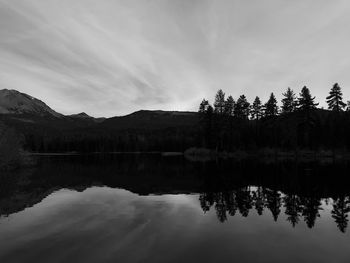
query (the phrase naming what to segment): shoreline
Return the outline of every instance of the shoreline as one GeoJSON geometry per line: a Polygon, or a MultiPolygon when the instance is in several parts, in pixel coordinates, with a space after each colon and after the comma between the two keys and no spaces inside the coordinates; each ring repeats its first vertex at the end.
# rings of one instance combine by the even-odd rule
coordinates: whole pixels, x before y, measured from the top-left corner
{"type": "Polygon", "coordinates": [[[190,148],[185,151],[184,155],[189,158],[194,159],[207,159],[205,158],[214,159],[240,159],[261,158],[265,159],[288,160],[341,160],[350,160],[350,151],[338,150],[333,151],[327,150],[320,150],[316,151],[308,150],[301,150],[287,151],[276,149],[261,149],[254,151],[246,151],[238,150],[233,152],[229,152],[212,150],[205,148],[190,148]]]}

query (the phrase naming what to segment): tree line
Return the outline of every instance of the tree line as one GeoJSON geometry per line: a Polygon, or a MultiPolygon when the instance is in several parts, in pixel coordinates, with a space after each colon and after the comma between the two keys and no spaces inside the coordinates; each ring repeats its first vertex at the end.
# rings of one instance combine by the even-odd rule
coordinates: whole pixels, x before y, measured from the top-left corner
{"type": "Polygon", "coordinates": [[[336,82],[331,89],[326,99],[328,110],[318,108],[319,104],[306,86],[302,88],[298,96],[290,87],[283,94],[280,107],[275,96],[272,92],[267,102],[263,103],[257,95],[251,104],[243,94],[236,101],[230,94],[226,99],[226,95],[221,89],[216,93],[213,105],[210,104],[208,100],[204,99],[200,103],[198,112],[201,116],[200,129],[201,146],[220,150],[253,149],[266,147],[294,149],[300,148],[321,149],[350,148],[350,142],[346,135],[350,133],[350,102],[346,103],[343,100],[343,94],[340,85],[336,82]]]}
{"type": "MultiPolygon", "coordinates": [[[[286,114],[298,111],[304,111],[304,112],[316,109],[319,104],[315,102],[315,97],[311,95],[310,89],[304,86],[301,91],[298,97],[294,91],[289,87],[283,94],[282,92],[283,98],[281,101],[282,105],[280,108],[273,92],[266,103],[262,103],[261,99],[257,95],[252,104],[248,102],[246,96],[242,95],[236,100],[230,95],[225,99],[225,94],[222,89],[218,90],[215,96],[213,107],[206,98],[201,101],[199,108],[199,113],[212,113],[220,115],[233,116],[240,119],[245,119],[258,120],[262,118],[274,117],[280,114],[286,114]]],[[[343,94],[341,88],[338,83],[335,83],[331,89],[326,99],[328,105],[328,109],[335,112],[350,111],[350,100],[346,104],[343,100],[343,94]]]]}

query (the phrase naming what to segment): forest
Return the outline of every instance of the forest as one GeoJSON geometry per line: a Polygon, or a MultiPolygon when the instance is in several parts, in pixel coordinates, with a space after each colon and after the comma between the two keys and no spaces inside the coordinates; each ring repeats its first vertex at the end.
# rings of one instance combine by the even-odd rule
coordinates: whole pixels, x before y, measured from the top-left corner
{"type": "Polygon", "coordinates": [[[309,89],[304,85],[298,97],[290,87],[283,94],[280,108],[273,92],[266,103],[262,103],[259,97],[255,98],[252,104],[248,102],[246,96],[242,95],[235,101],[231,95],[225,98],[225,94],[221,89],[217,92],[213,106],[205,98],[199,105],[201,146],[206,148],[230,151],[239,149],[248,150],[254,150],[264,148],[277,148],[283,150],[309,149],[314,150],[345,150],[350,148],[350,102],[344,103],[341,87],[336,83],[332,87],[326,100],[329,109],[318,108],[319,103],[316,102],[309,89]]]}

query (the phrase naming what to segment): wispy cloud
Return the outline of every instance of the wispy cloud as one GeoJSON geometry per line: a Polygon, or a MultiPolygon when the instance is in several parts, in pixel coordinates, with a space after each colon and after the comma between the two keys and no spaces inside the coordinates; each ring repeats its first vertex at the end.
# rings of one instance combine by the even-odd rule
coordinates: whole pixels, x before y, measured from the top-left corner
{"type": "Polygon", "coordinates": [[[323,100],[330,86],[337,80],[344,88],[344,93],[350,97],[349,54],[350,36],[348,26],[350,19],[350,4],[346,0],[328,1],[324,0],[292,1],[277,0],[259,1],[195,1],[190,0],[170,1],[122,0],[118,1],[104,0],[97,1],[87,0],[0,0],[0,88],[14,88],[42,99],[56,110],[67,114],[83,111],[99,116],[110,116],[128,113],[141,108],[154,109],[195,110],[202,97],[212,97],[217,89],[221,88],[234,96],[245,93],[251,100],[255,94],[265,99],[270,91],[280,94],[288,85],[298,90],[303,84],[309,85],[314,94],[323,100]]]}

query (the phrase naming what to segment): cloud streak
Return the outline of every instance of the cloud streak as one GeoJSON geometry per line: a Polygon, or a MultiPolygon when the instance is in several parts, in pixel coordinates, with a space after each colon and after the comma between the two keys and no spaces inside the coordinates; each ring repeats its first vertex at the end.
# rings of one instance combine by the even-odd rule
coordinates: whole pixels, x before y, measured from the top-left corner
{"type": "Polygon", "coordinates": [[[350,3],[340,0],[330,2],[325,0],[291,1],[278,0],[258,1],[198,1],[190,0],[170,1],[122,0],[118,1],[104,0],[99,1],[85,0],[0,0],[0,88],[12,88],[28,93],[46,102],[56,110],[68,114],[84,111],[97,116],[111,116],[124,114],[141,109],[195,110],[202,97],[212,97],[217,89],[221,88],[236,97],[245,92],[251,100],[256,94],[265,99],[272,90],[279,96],[289,85],[298,91],[303,84],[308,85],[319,100],[323,100],[332,84],[337,81],[344,87],[344,93],[350,97],[349,54],[350,35],[347,26],[350,21],[350,3]]]}

